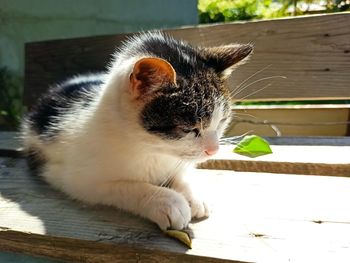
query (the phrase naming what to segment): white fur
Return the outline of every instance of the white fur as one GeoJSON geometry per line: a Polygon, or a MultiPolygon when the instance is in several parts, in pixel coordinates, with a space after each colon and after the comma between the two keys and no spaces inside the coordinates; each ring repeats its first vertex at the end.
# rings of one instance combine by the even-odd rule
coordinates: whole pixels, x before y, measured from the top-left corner
{"type": "Polygon", "coordinates": [[[175,140],[171,143],[147,132],[138,123],[138,106],[131,98],[129,86],[129,77],[137,58],[129,59],[117,58],[111,68],[99,95],[95,97],[91,107],[85,110],[78,104],[79,114],[73,112],[60,121],[61,126],[56,128],[61,131],[56,139],[49,142],[41,141],[34,132],[25,127],[25,144],[28,148],[33,146],[42,151],[47,160],[42,175],[47,181],[73,198],[93,204],[104,204],[114,206],[148,218],[158,224],[161,229],[171,228],[178,229],[186,228],[192,217],[203,217],[209,214],[207,206],[201,201],[194,197],[188,184],[183,180],[183,174],[196,163],[208,159],[204,151],[208,145],[218,144],[218,140],[227,124],[219,122],[225,118],[222,107],[219,103],[216,107],[209,127],[201,132],[203,136],[196,138],[192,132],[180,140],[175,140]],[[171,182],[172,188],[160,187],[171,182]]]}

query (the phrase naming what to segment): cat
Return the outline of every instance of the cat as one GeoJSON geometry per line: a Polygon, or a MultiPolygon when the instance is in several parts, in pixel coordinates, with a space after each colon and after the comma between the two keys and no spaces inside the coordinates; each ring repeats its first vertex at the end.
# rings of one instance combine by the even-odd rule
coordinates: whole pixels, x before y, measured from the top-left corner
{"type": "Polygon", "coordinates": [[[91,204],[101,204],[113,206],[141,216],[155,222],[161,230],[187,228],[192,218],[208,218],[209,210],[206,204],[194,195],[184,176],[188,170],[196,164],[205,161],[217,152],[219,147],[219,140],[231,118],[230,93],[224,82],[235,67],[248,58],[253,48],[251,44],[234,44],[215,47],[196,47],[160,32],[144,32],[129,38],[116,52],[106,72],[74,77],[51,88],[25,117],[22,128],[25,150],[30,168],[45,179],[49,184],[65,193],[72,198],[91,204]]]}

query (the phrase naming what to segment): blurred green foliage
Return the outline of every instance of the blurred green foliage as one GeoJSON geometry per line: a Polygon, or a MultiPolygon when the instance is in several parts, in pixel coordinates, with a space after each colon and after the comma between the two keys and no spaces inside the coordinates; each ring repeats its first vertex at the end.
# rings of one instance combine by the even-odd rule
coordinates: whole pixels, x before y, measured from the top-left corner
{"type": "Polygon", "coordinates": [[[262,0],[264,1],[256,0],[199,0],[198,6],[199,12],[199,17],[200,23],[204,23],[225,22],[239,20],[249,20],[253,19],[262,18],[263,16],[264,9],[269,6],[272,0],[262,0]]]}
{"type": "Polygon", "coordinates": [[[3,121],[2,125],[6,129],[13,130],[17,129],[24,111],[24,107],[22,101],[23,79],[12,72],[6,68],[0,68],[0,117],[3,121]]]}
{"type": "Polygon", "coordinates": [[[329,12],[337,12],[350,11],[350,0],[327,0],[326,3],[326,7],[329,12]]]}
{"type": "Polygon", "coordinates": [[[199,0],[198,5],[200,23],[209,23],[256,19],[273,18],[295,15],[301,15],[318,13],[337,12],[350,10],[350,0],[326,0],[322,1],[318,0],[245,0],[199,0]]]}

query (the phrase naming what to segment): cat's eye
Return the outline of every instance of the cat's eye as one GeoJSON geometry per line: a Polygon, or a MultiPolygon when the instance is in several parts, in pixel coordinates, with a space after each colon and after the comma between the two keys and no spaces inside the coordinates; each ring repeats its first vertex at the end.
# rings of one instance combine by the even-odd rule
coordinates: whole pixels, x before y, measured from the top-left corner
{"type": "Polygon", "coordinates": [[[194,133],[196,137],[200,136],[200,130],[197,128],[181,128],[181,130],[185,133],[189,133],[193,132],[194,133]]]}
{"type": "Polygon", "coordinates": [[[197,128],[192,129],[192,132],[195,133],[195,136],[198,137],[201,135],[200,132],[201,131],[197,128]]]}

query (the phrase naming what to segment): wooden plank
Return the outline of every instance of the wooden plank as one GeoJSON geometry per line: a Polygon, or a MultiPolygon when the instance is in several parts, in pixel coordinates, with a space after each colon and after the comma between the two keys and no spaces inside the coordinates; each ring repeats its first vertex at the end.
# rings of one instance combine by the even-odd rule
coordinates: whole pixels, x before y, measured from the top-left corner
{"type": "MultiPolygon", "coordinates": [[[[188,249],[164,234],[153,224],[140,218],[106,207],[90,207],[70,200],[60,193],[52,189],[38,177],[28,175],[24,160],[20,159],[2,158],[0,162],[1,169],[0,174],[0,231],[0,250],[34,254],[55,258],[59,258],[76,262],[111,262],[112,258],[118,262],[122,260],[141,260],[147,262],[190,262],[194,261],[194,256],[184,254],[188,249]],[[121,246],[114,246],[102,245],[102,243],[117,244],[121,246]],[[101,259],[101,253],[106,254],[101,259]]],[[[210,262],[219,262],[196,254],[197,261],[210,262]]]]}
{"type": "Polygon", "coordinates": [[[270,107],[266,106],[258,107],[233,108],[234,114],[233,120],[226,134],[228,136],[236,136],[248,132],[262,136],[346,136],[348,126],[349,106],[327,107],[314,105],[311,107],[280,106],[270,107]]]}
{"type": "Polygon", "coordinates": [[[117,46],[126,38],[127,34],[118,34],[120,35],[108,36],[88,37],[82,38],[58,40],[29,43],[25,44],[25,69],[24,102],[27,106],[32,104],[48,87],[48,85],[62,81],[71,76],[78,74],[104,71],[106,66],[117,46]]]}
{"type": "Polygon", "coordinates": [[[230,145],[222,145],[218,154],[216,155],[210,160],[200,165],[199,168],[210,169],[214,169],[256,172],[283,173],[309,175],[318,175],[350,177],[350,146],[317,146],[287,145],[275,145],[271,146],[273,154],[263,156],[255,158],[251,158],[239,155],[232,152],[234,146],[230,145]]]}
{"type": "MultiPolygon", "coordinates": [[[[350,146],[350,137],[336,137],[326,136],[304,137],[288,137],[282,136],[284,137],[265,137],[266,140],[272,145],[281,145],[288,146],[286,145],[316,146],[350,146]]],[[[233,137],[229,138],[226,138],[226,140],[230,141],[237,141],[237,137],[233,137]]]]}
{"type": "Polygon", "coordinates": [[[229,83],[233,90],[248,78],[259,71],[264,70],[245,84],[247,84],[259,79],[274,76],[283,76],[287,79],[278,78],[260,82],[250,86],[235,96],[236,99],[265,100],[296,100],[334,98],[350,98],[349,80],[350,60],[350,42],[348,41],[350,33],[350,12],[340,14],[322,15],[249,22],[221,24],[196,28],[181,29],[170,31],[174,36],[183,38],[193,43],[201,45],[209,45],[226,44],[234,42],[254,42],[255,50],[250,62],[235,71],[229,83]],[[271,83],[270,87],[265,88],[263,92],[256,91],[271,83]]]}
{"type": "Polygon", "coordinates": [[[64,260],[68,260],[72,262],[106,263],[113,262],[202,262],[206,263],[223,262],[228,262],[239,263],[242,261],[235,261],[220,259],[220,260],[208,257],[195,256],[182,253],[177,253],[165,252],[161,250],[148,249],[144,249],[126,245],[114,245],[99,243],[94,241],[90,241],[60,237],[54,237],[45,235],[41,235],[16,231],[5,230],[0,230],[0,246],[3,250],[42,256],[64,260]]]}
{"type": "MultiPolygon", "coordinates": [[[[237,70],[229,82],[230,87],[234,89],[257,71],[264,70],[251,79],[246,84],[262,78],[269,78],[273,76],[284,76],[288,79],[276,78],[267,79],[250,86],[234,97],[238,99],[242,98],[258,100],[307,99],[339,99],[350,98],[349,80],[350,60],[350,44],[348,40],[350,33],[350,13],[345,13],[324,15],[240,23],[231,23],[166,30],[168,33],[197,45],[213,46],[235,42],[252,42],[255,46],[255,51],[250,62],[237,70]],[[271,82],[273,84],[262,92],[255,92],[271,82]]],[[[124,33],[119,35],[94,37],[31,43],[26,44],[25,81],[25,104],[29,105],[51,84],[74,74],[104,70],[111,54],[126,36],[124,33]]]]}
{"type": "Polygon", "coordinates": [[[350,248],[350,210],[344,208],[350,197],[350,179],[341,177],[301,176],[290,175],[199,170],[188,176],[195,190],[204,194],[212,211],[211,216],[206,220],[191,223],[190,227],[193,234],[193,250],[188,250],[177,242],[161,233],[155,225],[147,221],[109,207],[87,206],[69,199],[54,190],[37,178],[26,174],[24,160],[1,158],[2,168],[0,172],[0,250],[28,253],[81,262],[112,262],[116,261],[155,262],[222,262],[227,259],[231,262],[347,262],[350,248]]]}

